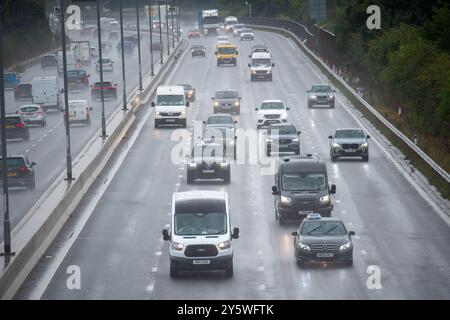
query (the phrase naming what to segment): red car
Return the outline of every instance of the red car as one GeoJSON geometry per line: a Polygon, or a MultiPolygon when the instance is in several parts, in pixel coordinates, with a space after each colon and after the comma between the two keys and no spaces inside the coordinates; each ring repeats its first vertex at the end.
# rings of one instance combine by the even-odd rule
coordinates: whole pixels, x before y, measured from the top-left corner
{"type": "Polygon", "coordinates": [[[101,99],[101,90],[103,87],[103,92],[104,98],[113,98],[115,101],[117,98],[117,84],[112,85],[112,82],[108,81],[103,81],[103,86],[101,82],[95,82],[91,87],[91,96],[93,100],[101,99]]]}
{"type": "Polygon", "coordinates": [[[189,31],[188,32],[188,36],[189,40],[191,38],[200,38],[200,31],[197,29],[193,29],[189,31]]]}

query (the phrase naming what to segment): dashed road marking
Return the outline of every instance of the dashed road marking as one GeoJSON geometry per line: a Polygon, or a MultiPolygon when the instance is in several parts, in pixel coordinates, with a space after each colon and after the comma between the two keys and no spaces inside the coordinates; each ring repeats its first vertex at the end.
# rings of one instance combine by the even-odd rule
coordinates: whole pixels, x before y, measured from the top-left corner
{"type": "Polygon", "coordinates": [[[264,272],[264,266],[258,266],[257,269],[257,271],[262,272],[264,272]]]}
{"type": "Polygon", "coordinates": [[[365,250],[361,250],[361,254],[366,255],[367,255],[367,251],[365,250]]]}
{"type": "Polygon", "coordinates": [[[341,200],[335,200],[336,203],[341,203],[341,200]]]}
{"type": "Polygon", "coordinates": [[[146,290],[149,291],[153,291],[154,289],[154,285],[152,284],[148,286],[147,286],[146,290]]]}
{"type": "Polygon", "coordinates": [[[156,256],[160,256],[162,253],[162,251],[156,251],[155,254],[156,256]]]}
{"type": "Polygon", "coordinates": [[[31,151],[28,149],[24,151],[27,153],[31,151]]]}
{"type": "Polygon", "coordinates": [[[266,290],[266,288],[265,284],[260,284],[262,285],[258,285],[258,290],[262,290],[260,291],[266,290]]]}
{"type": "Polygon", "coordinates": [[[158,270],[158,268],[157,267],[153,267],[152,270],[152,272],[156,273],[158,270]]]}

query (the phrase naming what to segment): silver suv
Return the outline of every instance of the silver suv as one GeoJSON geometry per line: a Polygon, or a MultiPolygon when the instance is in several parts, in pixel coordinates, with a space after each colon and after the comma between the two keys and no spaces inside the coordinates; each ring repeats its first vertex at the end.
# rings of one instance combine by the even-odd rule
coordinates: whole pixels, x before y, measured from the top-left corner
{"type": "Polygon", "coordinates": [[[332,89],[330,85],[313,85],[311,89],[307,91],[308,95],[307,101],[308,107],[308,108],[312,108],[313,106],[320,105],[327,105],[331,107],[331,108],[335,108],[335,96],[334,94],[336,91],[332,89]]]}
{"type": "Polygon", "coordinates": [[[363,161],[369,161],[369,152],[368,139],[370,139],[370,135],[365,135],[362,129],[356,128],[349,128],[347,129],[336,129],[334,136],[329,135],[330,143],[330,155],[332,162],[336,161],[340,157],[361,157],[363,161]]]}

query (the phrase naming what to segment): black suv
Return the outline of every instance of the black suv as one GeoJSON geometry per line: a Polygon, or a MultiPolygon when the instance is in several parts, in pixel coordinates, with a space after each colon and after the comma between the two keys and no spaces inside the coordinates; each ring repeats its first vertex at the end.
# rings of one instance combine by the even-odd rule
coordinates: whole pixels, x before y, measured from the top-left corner
{"type": "Polygon", "coordinates": [[[334,218],[322,218],[320,214],[314,213],[307,216],[307,218],[302,222],[297,231],[292,233],[294,237],[294,252],[297,264],[300,268],[305,262],[314,261],[331,261],[342,262],[350,266],[353,265],[353,245],[351,236],[356,234],[354,231],[347,231],[344,224],[340,219],[334,218]]]}
{"type": "Polygon", "coordinates": [[[276,151],[282,153],[292,152],[296,155],[300,155],[300,144],[299,137],[301,132],[296,129],[294,125],[290,124],[271,124],[267,131],[266,136],[266,152],[267,156],[270,156],[272,151],[276,151]]]}
{"type": "Polygon", "coordinates": [[[225,151],[222,144],[202,144],[196,144],[192,150],[191,158],[187,165],[187,183],[191,184],[195,182],[195,180],[221,180],[226,184],[230,184],[230,164],[227,160],[225,151]]]}
{"type": "MultiPolygon", "coordinates": [[[[8,156],[7,160],[8,174],[8,187],[26,187],[31,190],[35,190],[35,176],[33,168],[36,164],[35,162],[30,162],[27,156],[23,155],[17,155],[15,156],[8,156]]],[[[0,157],[0,175],[4,174],[3,173],[3,159],[4,158],[0,157]]],[[[2,188],[4,184],[0,184],[0,188],[2,188]]]]}
{"type": "Polygon", "coordinates": [[[272,193],[275,197],[275,216],[280,225],[287,219],[302,220],[310,213],[319,213],[325,216],[329,217],[333,208],[330,195],[336,193],[336,185],[329,186],[328,182],[327,169],[324,161],[310,154],[307,155],[282,157],[278,165],[278,169],[275,175],[275,184],[272,188],[272,193]]]}
{"type": "Polygon", "coordinates": [[[29,132],[29,128],[27,124],[25,122],[22,116],[18,114],[6,114],[6,123],[5,127],[6,133],[6,138],[9,139],[19,139],[19,138],[25,141],[28,141],[30,137],[29,132]]]}

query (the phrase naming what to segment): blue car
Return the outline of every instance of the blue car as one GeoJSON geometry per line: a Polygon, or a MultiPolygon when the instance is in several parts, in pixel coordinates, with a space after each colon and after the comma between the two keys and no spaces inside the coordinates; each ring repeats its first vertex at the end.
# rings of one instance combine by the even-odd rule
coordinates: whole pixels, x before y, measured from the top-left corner
{"type": "Polygon", "coordinates": [[[15,88],[21,82],[20,79],[20,75],[19,77],[16,73],[6,72],[4,74],[4,88],[7,89],[15,88]]]}

